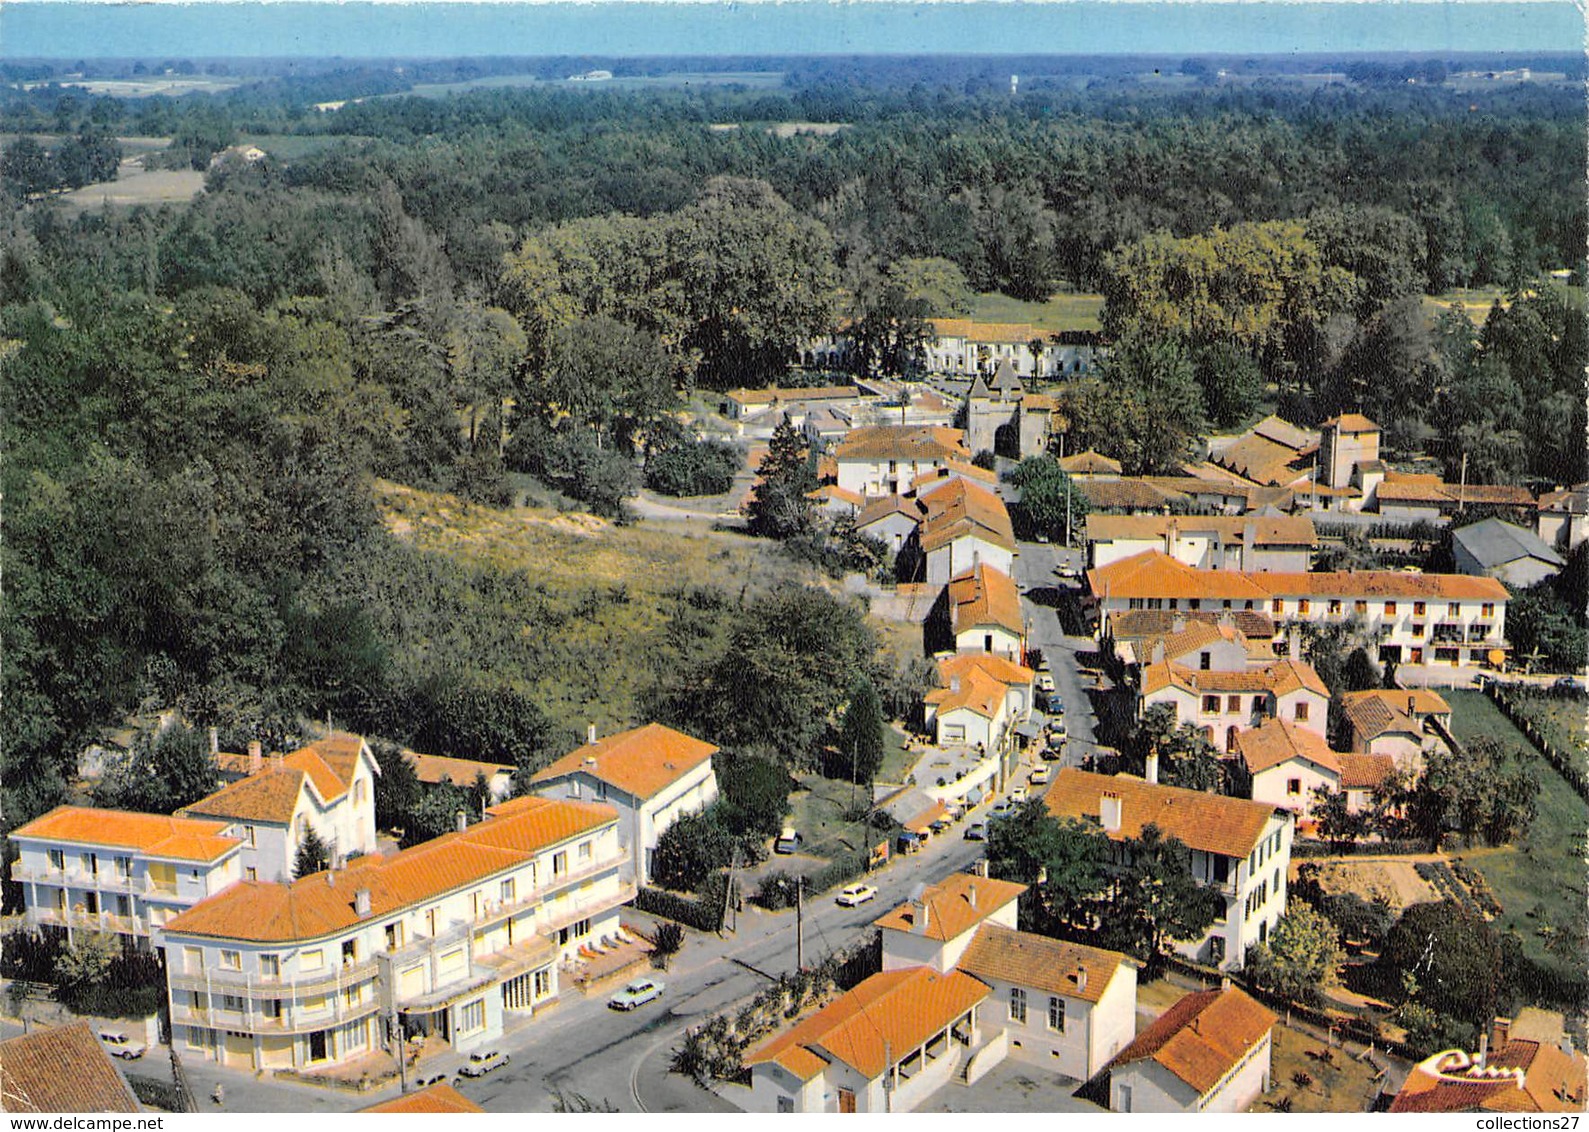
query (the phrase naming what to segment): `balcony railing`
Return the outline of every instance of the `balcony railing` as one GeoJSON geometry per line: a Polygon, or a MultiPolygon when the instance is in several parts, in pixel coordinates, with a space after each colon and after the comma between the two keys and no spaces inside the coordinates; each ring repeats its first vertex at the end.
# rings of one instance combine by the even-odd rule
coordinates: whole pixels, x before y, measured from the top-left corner
{"type": "Polygon", "coordinates": [[[197,1007],[188,1002],[174,1001],[171,1007],[172,1023],[239,1031],[263,1033],[290,1033],[314,1031],[356,1020],[379,1011],[379,998],[371,993],[356,1005],[349,1005],[339,996],[328,998],[326,1007],[319,1010],[305,1010],[289,999],[283,999],[280,1014],[271,1015],[254,1008],[251,1000],[240,1010],[217,1006],[197,1007]]]}
{"type": "Polygon", "coordinates": [[[110,869],[102,870],[96,873],[80,869],[55,868],[48,866],[40,868],[26,868],[19,864],[12,867],[12,879],[18,882],[31,882],[46,883],[60,887],[69,887],[135,894],[147,891],[147,879],[130,874],[121,874],[110,869]]]}
{"type": "Polygon", "coordinates": [[[49,926],[114,934],[145,935],[149,933],[148,925],[134,916],[105,911],[91,912],[84,910],[66,910],[51,908],[36,908],[28,910],[27,917],[35,926],[49,926]]]}
{"type": "Polygon", "coordinates": [[[194,990],[208,992],[214,988],[241,996],[264,999],[281,998],[333,991],[338,992],[344,987],[374,978],[377,972],[377,965],[374,959],[341,966],[322,973],[281,978],[269,978],[256,973],[217,968],[193,972],[169,971],[167,980],[173,990],[194,990]]]}

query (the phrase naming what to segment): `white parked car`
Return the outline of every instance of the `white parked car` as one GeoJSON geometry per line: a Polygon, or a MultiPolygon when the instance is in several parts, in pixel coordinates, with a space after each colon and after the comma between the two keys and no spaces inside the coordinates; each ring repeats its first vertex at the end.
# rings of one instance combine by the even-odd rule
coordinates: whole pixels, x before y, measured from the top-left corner
{"type": "Polygon", "coordinates": [[[659,998],[664,984],[648,978],[635,981],[624,988],[611,998],[608,1005],[613,1009],[629,1011],[659,998]]]}
{"type": "Polygon", "coordinates": [[[1017,805],[1026,802],[1028,798],[1028,790],[1026,786],[1018,786],[1011,790],[1009,797],[1010,802],[1017,805]]]}
{"type": "Polygon", "coordinates": [[[1035,682],[1037,689],[1047,694],[1055,691],[1055,684],[1052,675],[1046,672],[1042,672],[1037,675],[1035,682]]]}
{"type": "Polygon", "coordinates": [[[1032,771],[1029,777],[1029,781],[1031,785],[1036,786],[1048,784],[1051,779],[1051,768],[1045,765],[1036,768],[1032,771]]]}
{"type": "Polygon", "coordinates": [[[129,1038],[124,1032],[112,1030],[101,1030],[97,1036],[108,1054],[126,1060],[134,1060],[142,1057],[148,1051],[146,1046],[129,1038]]]}
{"type": "Polygon", "coordinates": [[[842,889],[836,898],[836,903],[841,906],[854,907],[876,898],[878,894],[875,887],[867,884],[853,884],[842,889]]]}
{"type": "Polygon", "coordinates": [[[477,1078],[509,1064],[509,1055],[495,1050],[473,1052],[467,1061],[460,1067],[459,1072],[463,1077],[477,1078]]]}

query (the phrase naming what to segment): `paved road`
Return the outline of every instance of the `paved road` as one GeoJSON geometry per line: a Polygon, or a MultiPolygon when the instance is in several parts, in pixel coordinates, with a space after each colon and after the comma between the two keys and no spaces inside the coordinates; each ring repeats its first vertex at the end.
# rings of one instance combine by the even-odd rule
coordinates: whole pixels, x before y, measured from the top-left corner
{"type": "Polygon", "coordinates": [[[1065,706],[1065,718],[1068,737],[1063,765],[1076,766],[1097,747],[1093,727],[1096,721],[1078,667],[1076,653],[1094,651],[1097,643],[1090,637],[1065,635],[1057,608],[1064,594],[1078,583],[1061,581],[1054,571],[1060,563],[1081,566],[1081,552],[1047,544],[1021,542],[1015,564],[1016,579],[1023,591],[1023,606],[1029,621],[1029,646],[1040,650],[1050,663],[1056,687],[1065,706]]]}

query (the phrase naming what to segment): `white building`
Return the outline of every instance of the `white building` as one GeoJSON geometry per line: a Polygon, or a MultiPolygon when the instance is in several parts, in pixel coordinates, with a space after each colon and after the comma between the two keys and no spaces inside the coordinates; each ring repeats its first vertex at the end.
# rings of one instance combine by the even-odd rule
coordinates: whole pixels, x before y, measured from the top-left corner
{"type": "Polygon", "coordinates": [[[597,741],[593,726],[587,743],[534,775],[531,788],[540,796],[604,802],[619,811],[619,843],[632,864],[627,874],[642,884],[649,883],[651,859],[661,835],[678,817],[698,812],[712,803],[719,794],[712,759],[717,747],[653,722],[597,741]]]}
{"type": "Polygon", "coordinates": [[[160,944],[160,927],[180,912],[242,879],[242,840],[227,835],[228,823],[63,805],[18,828],[9,836],[20,854],[12,868],[12,879],[21,885],[27,925],[33,928],[64,931],[69,940],[77,930],[119,935],[143,951],[160,944]]]}
{"type": "Polygon", "coordinates": [[[1272,1030],[1278,1018],[1238,988],[1228,987],[1188,994],[1152,1023],[1116,1058],[1110,1069],[1110,1109],[1121,1113],[1244,1113],[1269,1086],[1272,1056],[1272,1030]]]}
{"type": "Polygon", "coordinates": [[[284,880],[293,876],[296,855],[310,828],[314,830],[334,860],[372,852],[376,849],[374,782],[380,770],[367,744],[357,735],[337,733],[285,755],[261,756],[258,744],[251,744],[249,775],[178,812],[182,816],[226,822],[228,834],[241,839],[243,879],[284,880]]]}
{"type": "Polygon", "coordinates": [[[933,728],[938,746],[982,746],[990,752],[1002,749],[1017,725],[1029,717],[1033,704],[1034,671],[1000,656],[984,654],[965,654],[941,659],[938,664],[940,686],[924,696],[925,725],[933,728]]]}
{"type": "Polygon", "coordinates": [[[1246,771],[1250,785],[1249,796],[1255,801],[1290,811],[1299,818],[1307,817],[1314,805],[1314,791],[1321,789],[1334,794],[1341,788],[1342,769],[1341,756],[1330,749],[1321,733],[1280,719],[1268,719],[1261,726],[1240,732],[1236,740],[1236,751],[1246,771]]]}
{"type": "Polygon", "coordinates": [[[1313,521],[1305,516],[1212,516],[1155,514],[1125,515],[1099,514],[1088,518],[1089,566],[1104,566],[1149,550],[1159,550],[1193,569],[1304,572],[1309,571],[1318,539],[1313,521]]]}
{"type": "Polygon", "coordinates": [[[992,492],[963,479],[955,479],[918,496],[923,516],[916,530],[912,546],[925,562],[925,581],[930,585],[944,585],[961,573],[984,565],[1005,575],[1012,574],[1016,543],[1008,512],[1002,500],[992,492]]]}
{"type": "Polygon", "coordinates": [[[1428,753],[1442,743],[1435,725],[1449,728],[1451,707],[1438,693],[1422,688],[1408,689],[1377,689],[1345,693],[1343,697],[1343,714],[1350,730],[1350,748],[1353,752],[1391,755],[1398,767],[1416,771],[1421,768],[1428,753]]]}
{"type": "Polygon", "coordinates": [[[945,588],[938,606],[929,617],[929,629],[935,644],[943,643],[958,653],[980,653],[999,656],[1018,664],[1024,657],[1026,636],[1024,616],[1017,587],[1009,576],[991,567],[979,565],[954,576],[945,588]]]}
{"type": "Polygon", "coordinates": [[[1262,667],[1236,671],[1205,670],[1172,663],[1150,664],[1142,669],[1138,709],[1140,714],[1161,703],[1170,706],[1176,723],[1189,723],[1201,730],[1212,744],[1228,753],[1235,753],[1240,733],[1277,718],[1322,734],[1326,727],[1330,691],[1310,664],[1284,658],[1262,667]]]}
{"type": "Polygon", "coordinates": [[[336,1066],[390,1044],[387,1022],[395,1012],[404,1036],[421,1034],[466,1053],[500,1037],[505,1014],[531,1014],[558,996],[561,969],[578,961],[581,946],[616,934],[619,907],[636,892],[624,878],[616,812],[608,805],[520,797],[491,810],[486,821],[388,857],[365,856],[342,868],[287,883],[240,881],[166,923],[165,936],[173,1043],[186,1054],[257,1072],[336,1066]]]}
{"type": "Polygon", "coordinates": [[[924,966],[942,974],[956,968],[981,925],[992,924],[1014,930],[1017,926],[1018,900],[1028,886],[966,873],[955,873],[920,891],[873,922],[882,934],[883,971],[924,966]]]}
{"type": "Polygon", "coordinates": [[[1292,815],[1286,810],[1257,802],[1162,785],[1128,776],[1108,776],[1067,768],[1059,771],[1045,797],[1047,807],[1057,818],[1096,821],[1112,842],[1121,843],[1139,837],[1146,826],[1155,824],[1164,836],[1177,838],[1190,849],[1193,878],[1215,889],[1225,900],[1225,911],[1201,939],[1177,943],[1178,951],[1200,962],[1225,967],[1241,967],[1248,947],[1266,940],[1285,910],[1287,874],[1293,831],[1292,815]]]}
{"type": "Polygon", "coordinates": [[[874,426],[854,429],[834,450],[839,488],[863,496],[908,493],[915,488],[917,479],[936,477],[956,463],[969,466],[973,455],[964,445],[962,431],[948,428],[911,426],[874,426]]]}

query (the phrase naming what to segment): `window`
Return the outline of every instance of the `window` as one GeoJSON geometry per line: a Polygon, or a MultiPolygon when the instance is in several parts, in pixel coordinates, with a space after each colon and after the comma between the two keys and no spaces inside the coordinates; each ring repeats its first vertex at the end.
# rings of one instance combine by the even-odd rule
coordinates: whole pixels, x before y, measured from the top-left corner
{"type": "Polygon", "coordinates": [[[1174,610],[1179,608],[1179,598],[1169,598],[1168,607],[1169,609],[1174,610]]]}
{"type": "Polygon", "coordinates": [[[360,779],[354,783],[354,805],[363,805],[366,800],[366,784],[364,780],[360,779]]]}
{"type": "Polygon", "coordinates": [[[245,825],[244,830],[246,844],[252,848],[257,847],[257,837],[256,828],[251,825],[245,825]]]}
{"type": "Polygon", "coordinates": [[[1328,613],[1331,615],[1339,615],[1342,611],[1342,601],[1339,599],[1330,599],[1328,603],[1328,613]]]}
{"type": "Polygon", "coordinates": [[[1294,708],[1294,719],[1298,722],[1304,722],[1308,720],[1309,716],[1309,704],[1302,702],[1298,702],[1294,708]]]}
{"type": "Polygon", "coordinates": [[[341,959],[343,966],[348,966],[356,963],[358,957],[356,940],[349,940],[343,942],[341,946],[341,959]]]}
{"type": "Polygon", "coordinates": [[[1199,669],[1202,671],[1208,671],[1211,667],[1211,652],[1204,651],[1199,654],[1199,669]]]}
{"type": "Polygon", "coordinates": [[[1025,990],[1019,987],[1012,987],[1010,992],[1009,1011],[1009,1017],[1011,1021],[1024,1024],[1027,1018],[1027,998],[1025,990]]]}
{"type": "Polygon", "coordinates": [[[1448,615],[1453,617],[1460,616],[1460,603],[1456,602],[1448,602],[1448,615]]]}
{"type": "Polygon", "coordinates": [[[1310,608],[1310,603],[1309,599],[1304,598],[1298,600],[1298,613],[1301,615],[1308,615],[1310,608]]]}
{"type": "Polygon", "coordinates": [[[513,877],[500,881],[500,898],[503,903],[512,903],[516,898],[516,881],[513,877]]]}
{"type": "Polygon", "coordinates": [[[551,994],[551,969],[547,968],[534,972],[533,979],[533,993],[538,998],[551,994]]]}
{"type": "Polygon", "coordinates": [[[311,949],[300,952],[299,965],[301,971],[310,972],[322,970],[325,965],[325,958],[323,949],[311,949]]]}
{"type": "Polygon", "coordinates": [[[231,1012],[242,1013],[245,1009],[245,1004],[244,999],[240,996],[229,994],[225,994],[221,996],[221,1002],[220,1009],[231,1012]]]}
{"type": "Polygon", "coordinates": [[[184,969],[187,973],[194,974],[202,972],[204,968],[202,948],[187,946],[183,948],[184,962],[184,969]]]}
{"type": "Polygon", "coordinates": [[[577,858],[581,861],[588,861],[592,859],[592,844],[589,840],[579,844],[577,848],[577,858]]]}
{"type": "Polygon", "coordinates": [[[222,949],[220,953],[220,964],[223,969],[236,971],[241,970],[241,964],[240,951],[222,949]]]}
{"type": "Polygon", "coordinates": [[[1397,615],[1398,607],[1397,602],[1393,601],[1386,601],[1384,604],[1384,614],[1387,616],[1393,616],[1397,615]]]}
{"type": "Polygon", "coordinates": [[[356,1007],[360,1002],[363,996],[363,983],[355,983],[343,988],[342,997],[344,1006],[349,1008],[356,1007]]]}
{"type": "Polygon", "coordinates": [[[245,879],[249,881],[258,881],[258,872],[256,867],[245,867],[245,879]]]}
{"type": "Polygon", "coordinates": [[[779,1113],[794,1113],[794,1098],[784,1095],[779,1095],[776,1099],[777,1106],[776,1111],[779,1113]]]}
{"type": "Polygon", "coordinates": [[[1426,611],[1426,604],[1420,601],[1418,602],[1414,602],[1413,610],[1414,616],[1424,616],[1426,611]]]}
{"type": "Polygon", "coordinates": [[[278,979],[280,975],[280,957],[273,954],[262,954],[259,958],[261,973],[263,977],[270,979],[278,979]]]}
{"type": "Polygon", "coordinates": [[[1226,707],[1227,713],[1239,713],[1241,709],[1241,695],[1228,695],[1226,702],[1226,707]]]}
{"type": "Polygon", "coordinates": [[[1300,795],[1301,791],[1301,782],[1300,778],[1291,778],[1287,780],[1286,794],[1290,796],[1300,795]]]}
{"type": "Polygon", "coordinates": [[[1192,598],[1188,600],[1188,608],[1191,610],[1196,611],[1200,610],[1201,604],[1201,599],[1197,598],[1192,598]]]}
{"type": "Polygon", "coordinates": [[[64,854],[62,850],[50,849],[48,853],[49,864],[50,868],[58,871],[64,869],[64,854]]]}
{"type": "Polygon", "coordinates": [[[568,871],[567,858],[567,853],[564,851],[553,854],[553,874],[554,878],[560,877],[566,875],[568,871]]]}
{"type": "Polygon", "coordinates": [[[1271,609],[1272,613],[1281,615],[1284,611],[1284,600],[1280,598],[1276,598],[1272,600],[1271,609]]]}
{"type": "Polygon", "coordinates": [[[278,999],[270,999],[262,1001],[262,1012],[265,1017],[273,1019],[280,1019],[282,1015],[282,1002],[278,999]]]}
{"type": "Polygon", "coordinates": [[[1486,618],[1493,617],[1495,612],[1495,604],[1492,602],[1486,602],[1481,604],[1481,616],[1486,618]]]}
{"type": "Polygon", "coordinates": [[[114,869],[118,877],[125,879],[130,875],[131,869],[131,860],[127,857],[115,857],[113,860],[114,869]]]}
{"type": "Polygon", "coordinates": [[[1356,600],[1353,604],[1353,613],[1359,615],[1366,615],[1368,611],[1368,604],[1366,600],[1356,600]]]}
{"type": "Polygon", "coordinates": [[[459,1028],[461,1032],[470,1033],[483,1029],[485,1025],[485,1008],[483,1000],[477,1000],[462,1005],[459,1009],[459,1028]]]}
{"type": "Polygon", "coordinates": [[[1414,623],[1411,628],[1411,635],[1415,638],[1420,638],[1424,636],[1425,628],[1424,623],[1414,623]]]}
{"type": "Polygon", "coordinates": [[[1217,695],[1206,695],[1202,697],[1202,711],[1207,714],[1218,713],[1220,706],[1220,697],[1217,695]]]}
{"type": "Polygon", "coordinates": [[[1052,995],[1049,999],[1048,1012],[1048,1025],[1051,1030],[1063,1033],[1065,1028],[1065,1004],[1062,998],[1052,995]]]}

